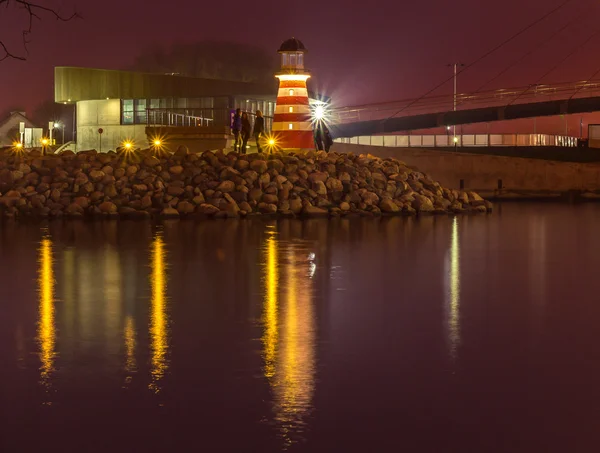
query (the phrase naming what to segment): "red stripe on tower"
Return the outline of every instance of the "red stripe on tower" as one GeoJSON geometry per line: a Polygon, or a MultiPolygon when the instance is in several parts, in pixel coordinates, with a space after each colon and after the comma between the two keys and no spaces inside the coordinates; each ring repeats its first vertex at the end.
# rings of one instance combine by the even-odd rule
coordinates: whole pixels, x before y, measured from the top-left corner
{"type": "Polygon", "coordinates": [[[300,80],[296,81],[297,80],[281,80],[280,83],[279,87],[282,88],[306,88],[306,83],[300,80]]]}
{"type": "Polygon", "coordinates": [[[277,105],[309,105],[309,101],[307,96],[278,96],[277,99],[277,105]]]}
{"type": "Polygon", "coordinates": [[[273,132],[277,137],[278,145],[284,149],[314,149],[314,137],[311,122],[307,85],[306,81],[310,76],[309,72],[304,68],[304,56],[307,51],[301,41],[292,38],[283,42],[278,51],[281,56],[281,71],[275,75],[279,80],[279,87],[276,105],[276,113],[273,119],[273,132]]]}

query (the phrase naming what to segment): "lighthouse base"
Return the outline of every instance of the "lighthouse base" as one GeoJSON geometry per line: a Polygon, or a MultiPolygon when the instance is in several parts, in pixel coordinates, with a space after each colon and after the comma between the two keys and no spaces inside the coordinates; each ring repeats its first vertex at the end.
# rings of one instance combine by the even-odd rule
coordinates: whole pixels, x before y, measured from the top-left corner
{"type": "Polygon", "coordinates": [[[310,131],[289,131],[281,132],[277,138],[277,142],[278,148],[285,150],[311,149],[315,149],[315,145],[313,132],[309,130],[310,131]]]}

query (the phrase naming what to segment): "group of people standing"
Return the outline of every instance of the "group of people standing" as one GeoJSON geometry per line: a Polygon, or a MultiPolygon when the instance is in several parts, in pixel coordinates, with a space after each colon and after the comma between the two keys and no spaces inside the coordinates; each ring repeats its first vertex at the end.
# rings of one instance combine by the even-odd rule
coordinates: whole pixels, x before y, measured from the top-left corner
{"type": "Polygon", "coordinates": [[[255,112],[256,116],[253,129],[250,122],[249,117],[247,112],[242,112],[240,108],[237,108],[233,119],[231,128],[234,136],[234,151],[245,154],[247,150],[247,144],[252,134],[254,136],[256,143],[258,152],[262,152],[261,141],[266,132],[264,118],[262,113],[259,109],[255,112]]]}
{"type": "Polygon", "coordinates": [[[330,149],[333,144],[333,139],[331,135],[329,130],[323,121],[318,121],[315,127],[314,134],[315,145],[317,150],[320,151],[324,150],[328,153],[330,149]]]}
{"type": "MultiPolygon", "coordinates": [[[[242,112],[241,108],[237,108],[233,117],[231,128],[234,136],[234,152],[239,152],[246,155],[248,141],[252,135],[256,142],[257,152],[262,152],[261,141],[266,134],[265,121],[262,113],[259,109],[255,113],[256,115],[253,128],[250,122],[249,117],[247,112],[242,112]]],[[[333,139],[328,128],[323,121],[319,121],[315,124],[314,135],[315,149],[319,151],[325,150],[328,153],[333,143],[333,139]]]]}

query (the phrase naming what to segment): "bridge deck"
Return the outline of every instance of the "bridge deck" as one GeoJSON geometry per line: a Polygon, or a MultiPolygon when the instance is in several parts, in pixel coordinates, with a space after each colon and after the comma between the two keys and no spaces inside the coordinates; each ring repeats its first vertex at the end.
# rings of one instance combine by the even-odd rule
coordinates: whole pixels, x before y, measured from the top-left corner
{"type": "Polygon", "coordinates": [[[444,96],[412,101],[401,101],[367,106],[351,107],[334,110],[332,116],[333,123],[331,128],[335,137],[349,137],[425,129],[447,126],[568,114],[587,113],[600,111],[600,81],[598,82],[581,82],[570,84],[550,85],[466,95],[462,94],[458,96],[458,107],[456,111],[450,111],[453,97],[444,96]]]}

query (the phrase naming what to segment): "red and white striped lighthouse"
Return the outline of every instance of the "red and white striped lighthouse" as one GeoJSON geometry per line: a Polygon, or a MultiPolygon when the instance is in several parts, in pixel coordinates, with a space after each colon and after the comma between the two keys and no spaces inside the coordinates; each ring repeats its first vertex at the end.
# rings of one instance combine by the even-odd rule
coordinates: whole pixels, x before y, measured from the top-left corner
{"type": "Polygon", "coordinates": [[[310,76],[309,72],[304,69],[304,55],[307,51],[302,42],[294,37],[283,42],[278,51],[281,56],[281,70],[275,75],[279,80],[279,87],[274,116],[272,130],[277,140],[277,147],[289,150],[314,149],[314,138],[311,121],[311,112],[309,104],[307,85],[307,80],[310,76]]]}

